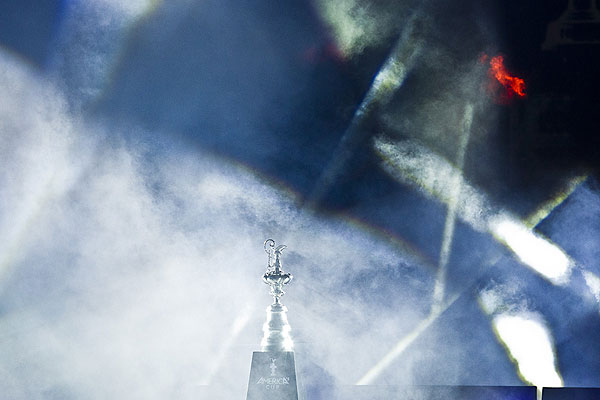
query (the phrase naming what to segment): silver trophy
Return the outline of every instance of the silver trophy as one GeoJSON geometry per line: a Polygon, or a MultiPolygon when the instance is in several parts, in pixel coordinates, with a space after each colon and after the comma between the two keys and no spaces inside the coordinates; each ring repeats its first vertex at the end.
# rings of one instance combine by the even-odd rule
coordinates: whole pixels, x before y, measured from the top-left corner
{"type": "Polygon", "coordinates": [[[290,326],[287,319],[287,308],[281,304],[281,297],[285,293],[283,289],[292,279],[292,275],[284,271],[281,266],[281,253],[287,247],[283,245],[276,246],[274,239],[269,239],[264,242],[264,248],[269,256],[267,270],[263,277],[263,281],[270,286],[270,292],[273,297],[273,303],[267,309],[267,320],[263,326],[264,334],[261,343],[262,350],[258,352],[253,352],[250,373],[247,396],[246,400],[298,400],[298,389],[296,379],[295,361],[292,340],[290,336],[290,326]]]}
{"type": "Polygon", "coordinates": [[[285,293],[283,287],[289,283],[293,277],[290,273],[284,272],[281,266],[281,253],[287,246],[283,245],[275,246],[275,241],[272,239],[267,239],[264,243],[264,248],[269,257],[267,270],[263,276],[263,281],[270,286],[270,292],[273,297],[273,303],[267,309],[267,320],[263,326],[264,335],[261,343],[262,351],[293,351],[293,342],[289,333],[291,329],[287,319],[287,308],[282,304],[280,299],[285,293]]]}

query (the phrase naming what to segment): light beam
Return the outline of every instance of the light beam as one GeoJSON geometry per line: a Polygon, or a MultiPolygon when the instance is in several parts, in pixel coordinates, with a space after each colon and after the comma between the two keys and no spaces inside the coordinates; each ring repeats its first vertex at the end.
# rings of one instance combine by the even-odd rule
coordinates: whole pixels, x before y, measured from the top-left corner
{"type": "Polygon", "coordinates": [[[356,382],[356,385],[369,385],[387,368],[424,332],[440,317],[442,313],[450,307],[458,298],[461,294],[455,294],[448,302],[437,307],[431,311],[427,318],[423,320],[409,333],[399,340],[395,346],[376,364],[356,382]]]}
{"type": "Polygon", "coordinates": [[[423,35],[420,29],[421,24],[417,13],[408,21],[402,34],[396,43],[390,55],[377,74],[365,96],[355,113],[347,129],[342,137],[329,162],[317,180],[313,190],[307,198],[306,207],[315,208],[341,173],[346,164],[351,157],[355,149],[368,136],[368,131],[364,129],[363,124],[365,120],[377,106],[386,104],[403,83],[409,70],[413,67],[415,60],[420,53],[423,43],[423,35]]]}
{"type": "Polygon", "coordinates": [[[447,266],[449,259],[452,245],[458,205],[460,198],[461,188],[463,179],[462,172],[466,150],[468,145],[473,117],[473,108],[472,104],[467,104],[465,108],[462,124],[456,164],[458,169],[452,177],[451,190],[447,207],[447,211],[440,253],[438,269],[433,294],[433,308],[440,307],[444,298],[447,270],[447,266]]]}
{"type": "Polygon", "coordinates": [[[238,315],[234,321],[230,332],[225,339],[217,355],[213,360],[212,367],[208,374],[200,383],[200,385],[210,385],[213,378],[220,368],[224,360],[235,340],[249,321],[251,313],[251,308],[247,307],[243,312],[238,315]]]}

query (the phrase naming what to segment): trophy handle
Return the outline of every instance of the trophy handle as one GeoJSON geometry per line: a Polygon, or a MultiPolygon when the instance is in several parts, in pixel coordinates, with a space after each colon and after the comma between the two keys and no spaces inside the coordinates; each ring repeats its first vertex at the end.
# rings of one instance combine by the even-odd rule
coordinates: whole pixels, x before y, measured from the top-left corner
{"type": "Polygon", "coordinates": [[[268,239],[264,241],[264,246],[263,246],[265,251],[268,255],[268,268],[272,268],[273,266],[273,259],[274,255],[277,250],[276,248],[275,250],[275,241],[272,239],[268,239]]]}

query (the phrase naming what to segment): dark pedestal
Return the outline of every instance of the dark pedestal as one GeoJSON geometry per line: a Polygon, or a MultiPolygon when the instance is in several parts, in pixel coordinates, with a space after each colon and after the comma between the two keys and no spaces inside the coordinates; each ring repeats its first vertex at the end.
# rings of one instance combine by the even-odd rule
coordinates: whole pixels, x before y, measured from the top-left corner
{"type": "Polygon", "coordinates": [[[347,385],[330,388],[323,388],[321,393],[315,393],[314,399],[343,400],[388,400],[392,399],[411,400],[536,400],[537,394],[537,387],[529,386],[402,386],[380,385],[347,385]]]}
{"type": "Polygon", "coordinates": [[[298,400],[298,392],[296,378],[296,374],[294,352],[254,352],[252,358],[249,382],[247,396],[247,400],[298,400]]]}
{"type": "Polygon", "coordinates": [[[543,400],[596,400],[600,399],[600,388],[584,388],[567,387],[563,388],[543,388],[543,400]]]}

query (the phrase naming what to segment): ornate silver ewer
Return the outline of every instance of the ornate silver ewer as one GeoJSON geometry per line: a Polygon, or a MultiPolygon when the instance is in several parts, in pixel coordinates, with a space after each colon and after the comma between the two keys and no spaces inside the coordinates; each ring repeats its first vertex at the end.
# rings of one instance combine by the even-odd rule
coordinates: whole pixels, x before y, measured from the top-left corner
{"type": "Polygon", "coordinates": [[[268,267],[266,272],[263,276],[263,281],[270,286],[270,292],[273,297],[274,301],[267,309],[267,320],[263,326],[264,335],[261,343],[262,351],[292,351],[293,347],[293,342],[289,333],[291,329],[287,319],[287,308],[282,304],[280,299],[285,293],[283,287],[289,283],[293,277],[290,273],[284,272],[281,266],[281,253],[288,246],[282,245],[275,247],[275,241],[271,239],[267,239],[264,243],[264,248],[269,256],[268,267]]]}

